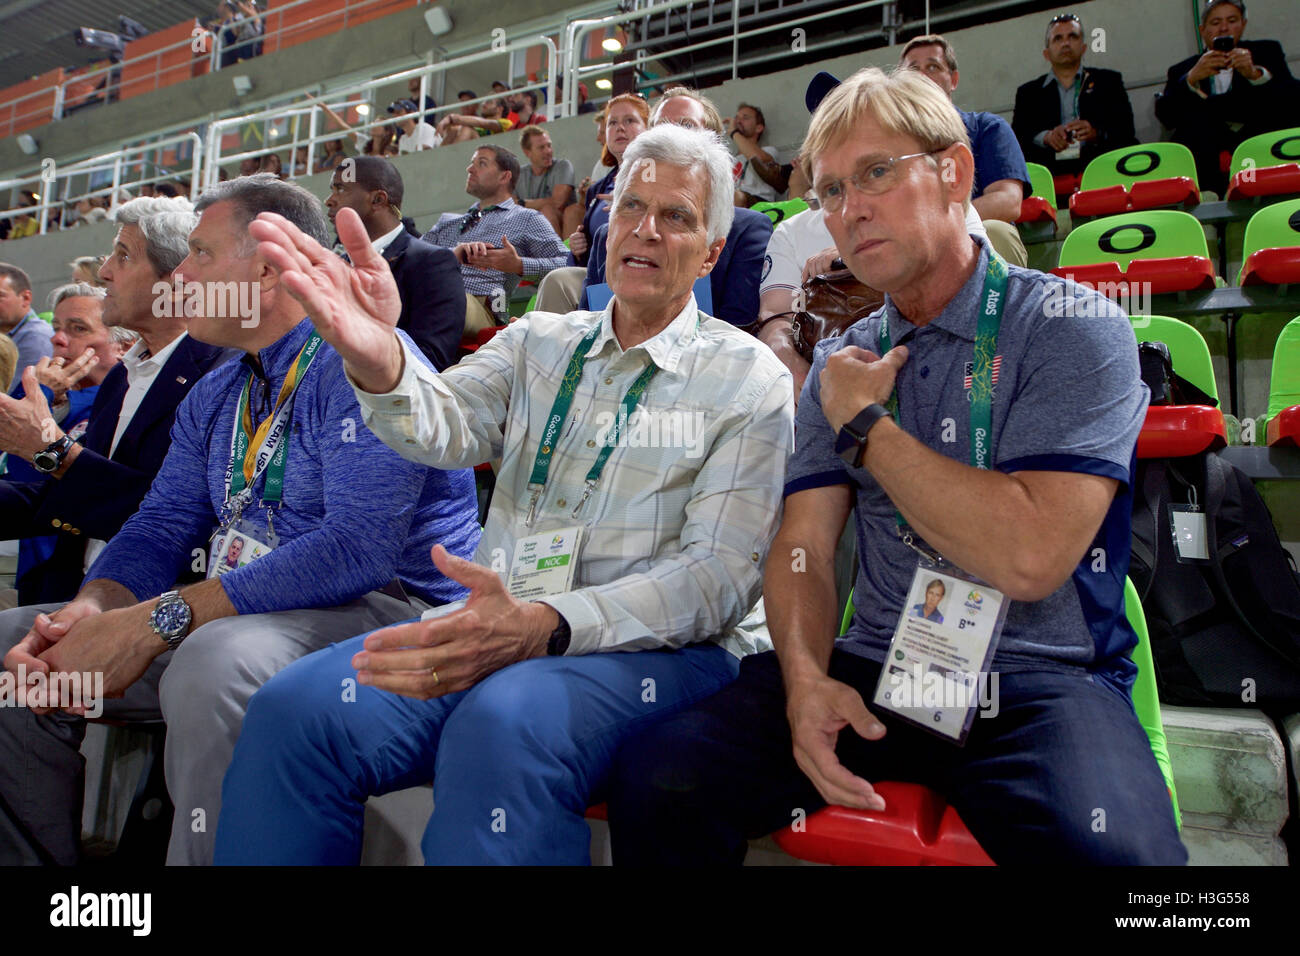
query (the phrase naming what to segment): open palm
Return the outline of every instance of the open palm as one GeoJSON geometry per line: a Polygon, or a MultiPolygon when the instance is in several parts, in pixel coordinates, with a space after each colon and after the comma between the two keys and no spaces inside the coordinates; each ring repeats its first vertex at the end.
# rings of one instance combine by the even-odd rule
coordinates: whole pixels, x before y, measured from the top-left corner
{"type": "Polygon", "coordinates": [[[354,380],[371,391],[387,391],[396,385],[402,371],[402,347],[394,332],[401,310],[400,296],[387,262],[374,249],[359,217],[352,209],[340,209],[335,224],[351,262],[350,266],[278,214],[262,213],[249,225],[250,234],[259,241],[258,252],[278,271],[288,292],[306,309],[321,336],[341,354],[354,380]]]}

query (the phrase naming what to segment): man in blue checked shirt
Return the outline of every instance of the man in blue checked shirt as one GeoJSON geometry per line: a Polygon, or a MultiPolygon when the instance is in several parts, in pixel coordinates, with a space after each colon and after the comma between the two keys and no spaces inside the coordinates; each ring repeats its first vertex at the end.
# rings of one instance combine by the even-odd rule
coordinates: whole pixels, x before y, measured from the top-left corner
{"type": "Polygon", "coordinates": [[[727,323],[700,315],[691,287],[717,265],[733,215],[730,155],[714,134],[667,125],[641,134],[629,147],[614,188],[606,273],[615,298],[603,312],[531,313],[512,323],[472,356],[440,375],[418,365],[393,331],[400,307],[396,288],[350,209],[335,219],[354,265],[350,268],[283,221],[262,217],[249,228],[345,360],[369,427],[404,456],[440,468],[502,458],[484,535],[473,563],[434,551],[436,565],[472,590],[467,604],[451,613],[357,637],[291,665],[253,698],[224,788],[216,863],[356,863],[360,858],[364,797],[433,780],[435,809],[423,842],[426,863],[582,863],[590,859],[585,807],[600,800],[607,766],[623,737],[731,683],[741,658],[768,643],[748,615],[759,594],[760,572],[777,520],[785,461],[793,441],[789,375],[768,348],[727,323]],[[338,700],[337,686],[353,679],[359,685],[350,704],[338,700]]]}
{"type": "Polygon", "coordinates": [[[551,270],[566,265],[567,251],[541,212],[517,204],[512,197],[521,171],[518,160],[510,150],[493,144],[477,148],[467,169],[466,191],[478,200],[465,214],[444,213],[422,240],[453,251],[460,262],[467,295],[466,337],[472,338],[475,332],[505,322],[510,297],[523,276],[538,280],[551,270]]]}
{"type": "MultiPolygon", "coordinates": [[[[203,377],[179,407],[167,456],[139,510],[98,556],[76,598],[64,606],[45,606],[29,632],[7,651],[4,667],[13,673],[102,673],[108,715],[122,719],[164,717],[168,723],[165,772],[176,811],[168,863],[209,863],[223,776],[252,692],[279,669],[317,648],[464,596],[465,588],[436,571],[427,557],[435,542],[460,557],[472,554],[479,538],[472,474],[465,470],[438,471],[405,461],[368,432],[337,352],[323,341],[246,233],[249,221],[262,211],[276,211],[323,243],[328,232],[319,200],[298,186],[261,173],[213,186],[197,202],[200,221],[189,237],[190,256],[181,263],[190,333],[197,339],[247,353],[203,377]],[[207,566],[208,580],[170,591],[182,572],[207,566]]],[[[0,775],[0,861],[74,863],[78,856],[83,721],[66,702],[29,699],[26,707],[0,709],[0,766],[37,769],[0,775]]],[[[156,290],[170,300],[171,285],[156,290]]]]}

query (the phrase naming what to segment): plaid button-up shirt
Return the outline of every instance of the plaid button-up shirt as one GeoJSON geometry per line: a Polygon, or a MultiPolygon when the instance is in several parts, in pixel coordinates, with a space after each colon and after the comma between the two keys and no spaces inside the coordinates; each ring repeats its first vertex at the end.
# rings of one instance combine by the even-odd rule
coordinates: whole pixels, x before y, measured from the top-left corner
{"type": "Polygon", "coordinates": [[[501,573],[509,567],[517,536],[581,524],[586,526],[572,591],[544,598],[571,624],[570,654],[673,647],[712,639],[737,656],[768,648],[767,637],[738,627],[761,593],[761,571],[780,518],[785,465],[793,444],[792,386],[789,374],[766,346],[728,324],[699,313],[693,298],[668,327],[647,341],[624,351],[612,331],[611,312],[531,313],[511,324],[468,359],[438,375],[408,354],[402,378],[391,394],[357,392],[365,424],[406,458],[440,468],[459,468],[501,458],[495,491],[476,561],[501,573]],[[600,326],[560,432],[534,526],[521,529],[532,498],[530,476],[551,409],[575,348],[597,322],[600,326]],[[630,387],[650,362],[659,368],[632,413],[592,495],[574,519],[591,467],[630,387]]]}
{"type": "MultiPolygon", "coordinates": [[[[502,237],[507,236],[522,260],[522,276],[526,277],[539,279],[551,270],[566,265],[567,251],[555,231],[539,212],[516,204],[511,197],[502,203],[485,209],[475,217],[480,204],[476,203],[464,214],[443,213],[433,228],[422,237],[426,242],[449,249],[461,243],[482,242],[495,247],[502,247],[502,237]]],[[[461,270],[467,294],[478,296],[489,296],[499,289],[504,291],[505,300],[509,299],[522,277],[490,269],[479,269],[463,264],[461,270]]]]}

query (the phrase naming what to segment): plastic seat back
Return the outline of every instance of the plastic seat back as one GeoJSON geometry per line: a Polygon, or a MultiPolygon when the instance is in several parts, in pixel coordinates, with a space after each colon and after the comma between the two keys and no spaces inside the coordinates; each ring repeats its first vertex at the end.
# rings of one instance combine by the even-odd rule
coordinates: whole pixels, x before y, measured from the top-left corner
{"type": "Polygon", "coordinates": [[[1268,404],[1268,417],[1272,419],[1285,409],[1300,405],[1300,316],[1289,322],[1281,331],[1275,345],[1268,404]]]}
{"type": "Polygon", "coordinates": [[[1210,258],[1202,225],[1190,214],[1176,210],[1153,210],[1123,214],[1082,224],[1073,229],[1061,247],[1060,266],[1085,265],[1113,262],[1126,270],[1133,260],[1172,258],[1190,256],[1210,258]]]}
{"type": "Polygon", "coordinates": [[[1254,214],[1247,223],[1242,250],[1243,265],[1239,277],[1239,284],[1283,284],[1300,281],[1300,198],[1267,205],[1254,214]]]}
{"type": "Polygon", "coordinates": [[[1109,151],[1093,159],[1084,170],[1080,187],[1083,191],[1118,185],[1127,187],[1137,182],[1186,177],[1199,187],[1193,154],[1185,145],[1169,142],[1147,143],[1109,151]]]}
{"type": "Polygon", "coordinates": [[[1155,315],[1151,316],[1130,316],[1138,342],[1163,342],[1168,346],[1173,367],[1179,375],[1217,400],[1218,396],[1209,348],[1201,333],[1194,327],[1175,318],[1155,315]]]}
{"type": "Polygon", "coordinates": [[[1138,669],[1131,693],[1136,713],[1150,743],[1152,751],[1166,784],[1172,802],[1176,824],[1181,830],[1181,819],[1166,738],[1162,723],[1155,670],[1144,614],[1137,591],[1132,581],[1125,578],[1125,608],[1127,620],[1137,635],[1138,641],[1130,656],[1138,669]]]}
{"type": "Polygon", "coordinates": [[[1054,206],[1056,202],[1056,189],[1051,171],[1043,165],[1034,163],[1025,163],[1030,176],[1031,196],[1046,199],[1054,206]]]}
{"type": "Polygon", "coordinates": [[[763,202],[755,203],[751,208],[768,216],[771,220],[774,226],[810,208],[807,202],[800,198],[794,198],[777,202],[763,202]]]}
{"type": "Polygon", "coordinates": [[[1227,198],[1232,199],[1300,192],[1300,126],[1262,134],[1246,139],[1235,148],[1229,166],[1230,182],[1227,198]]]}

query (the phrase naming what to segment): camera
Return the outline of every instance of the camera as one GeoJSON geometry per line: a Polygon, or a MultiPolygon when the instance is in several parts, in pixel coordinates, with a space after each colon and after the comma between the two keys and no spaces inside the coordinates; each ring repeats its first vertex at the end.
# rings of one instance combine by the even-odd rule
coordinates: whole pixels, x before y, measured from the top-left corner
{"type": "Polygon", "coordinates": [[[1214,37],[1211,43],[1212,50],[1225,53],[1230,52],[1236,47],[1236,40],[1231,36],[1224,35],[1214,37]]]}

